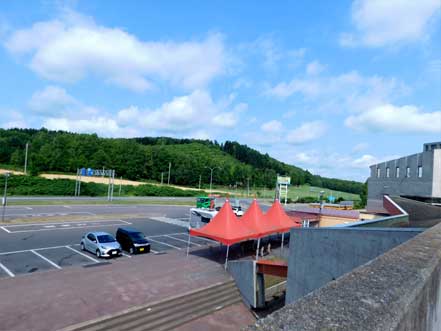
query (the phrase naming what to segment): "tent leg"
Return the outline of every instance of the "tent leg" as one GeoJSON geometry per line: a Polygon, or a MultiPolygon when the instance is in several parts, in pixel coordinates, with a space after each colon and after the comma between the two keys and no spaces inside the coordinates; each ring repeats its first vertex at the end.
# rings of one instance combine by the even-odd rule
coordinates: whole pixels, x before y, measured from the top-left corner
{"type": "Polygon", "coordinates": [[[284,241],[284,233],[282,233],[282,237],[281,248],[281,255],[283,256],[284,241]]]}
{"type": "Polygon", "coordinates": [[[224,267],[226,271],[227,267],[228,259],[229,251],[229,247],[230,247],[228,244],[227,249],[225,263],[224,267]]]}
{"type": "Polygon", "coordinates": [[[258,240],[256,254],[256,262],[258,260],[259,256],[260,241],[260,237],[258,240]]]}
{"type": "Polygon", "coordinates": [[[191,237],[189,232],[188,234],[187,249],[186,255],[188,258],[189,253],[190,243],[191,237]]]}

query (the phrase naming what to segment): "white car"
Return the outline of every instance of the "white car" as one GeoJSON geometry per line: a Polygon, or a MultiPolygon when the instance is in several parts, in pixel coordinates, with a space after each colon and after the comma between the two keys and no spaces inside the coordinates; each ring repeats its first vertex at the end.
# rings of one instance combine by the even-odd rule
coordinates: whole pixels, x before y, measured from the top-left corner
{"type": "Polygon", "coordinates": [[[90,252],[94,254],[99,258],[104,257],[114,257],[122,255],[122,250],[120,245],[113,236],[108,233],[104,232],[90,232],[82,237],[80,245],[82,250],[90,252]]]}

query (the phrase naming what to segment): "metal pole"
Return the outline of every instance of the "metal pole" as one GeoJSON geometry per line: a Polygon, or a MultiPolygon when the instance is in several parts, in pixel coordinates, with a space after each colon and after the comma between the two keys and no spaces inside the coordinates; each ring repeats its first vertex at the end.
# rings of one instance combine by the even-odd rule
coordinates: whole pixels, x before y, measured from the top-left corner
{"type": "Polygon", "coordinates": [[[161,185],[163,185],[163,172],[161,172],[161,185]]]}
{"type": "Polygon", "coordinates": [[[9,173],[5,173],[5,181],[4,194],[2,203],[3,205],[2,218],[2,222],[4,222],[6,208],[7,200],[7,182],[9,175],[9,173]]]}
{"type": "Polygon", "coordinates": [[[119,192],[119,197],[121,194],[122,180],[122,175],[120,179],[119,192]]]}
{"type": "Polygon", "coordinates": [[[27,173],[27,168],[28,152],[28,145],[30,144],[26,143],[25,154],[24,172],[25,176],[27,173]]]}
{"type": "Polygon", "coordinates": [[[108,193],[107,200],[110,201],[110,192],[111,178],[110,173],[109,175],[108,189],[108,193]]]}
{"type": "Polygon", "coordinates": [[[78,175],[79,169],[77,168],[76,178],[75,185],[75,190],[74,195],[76,198],[77,194],[78,180],[78,175]]]}
{"type": "Polygon", "coordinates": [[[171,162],[169,162],[168,178],[168,185],[170,185],[170,180],[171,166],[171,162]]]}
{"type": "Polygon", "coordinates": [[[260,239],[259,237],[258,241],[256,253],[256,262],[259,258],[259,253],[260,243],[260,239]]]}
{"type": "Polygon", "coordinates": [[[281,255],[283,255],[284,241],[284,233],[282,233],[282,237],[281,250],[281,255]]]}
{"type": "Polygon", "coordinates": [[[226,258],[224,267],[226,271],[227,268],[228,259],[229,251],[229,247],[230,247],[229,244],[227,247],[226,258]]]}
{"type": "Polygon", "coordinates": [[[214,168],[209,169],[211,170],[210,181],[210,196],[212,193],[212,180],[214,168]]]}
{"type": "Polygon", "coordinates": [[[81,184],[81,172],[79,175],[78,186],[78,190],[77,195],[80,196],[81,184]]]}
{"type": "Polygon", "coordinates": [[[199,178],[199,191],[201,188],[201,179],[202,175],[200,175],[199,178]]]}
{"type": "Polygon", "coordinates": [[[111,181],[111,201],[113,201],[114,189],[114,184],[115,170],[111,170],[111,178],[112,176],[111,181]]]}
{"type": "Polygon", "coordinates": [[[247,196],[248,198],[250,193],[249,190],[250,192],[249,184],[249,180],[251,179],[247,178],[247,196]]]}

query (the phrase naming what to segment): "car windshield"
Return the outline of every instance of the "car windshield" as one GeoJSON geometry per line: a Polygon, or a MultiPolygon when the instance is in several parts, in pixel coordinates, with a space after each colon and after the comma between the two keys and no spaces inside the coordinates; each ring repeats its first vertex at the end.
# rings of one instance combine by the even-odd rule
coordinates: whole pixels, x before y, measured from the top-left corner
{"type": "Polygon", "coordinates": [[[145,239],[144,235],[140,232],[132,232],[134,233],[130,233],[129,235],[132,239],[139,240],[145,239]]]}
{"type": "Polygon", "coordinates": [[[100,243],[106,243],[115,242],[116,240],[110,235],[100,235],[98,236],[97,236],[99,244],[100,243]]]}

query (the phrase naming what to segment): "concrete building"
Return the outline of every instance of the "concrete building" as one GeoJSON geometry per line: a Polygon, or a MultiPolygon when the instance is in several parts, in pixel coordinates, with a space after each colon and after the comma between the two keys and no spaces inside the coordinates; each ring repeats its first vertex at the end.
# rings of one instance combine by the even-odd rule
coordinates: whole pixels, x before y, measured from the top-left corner
{"type": "Polygon", "coordinates": [[[441,202],[441,142],[423,144],[423,152],[380,163],[370,166],[371,173],[368,182],[368,199],[367,208],[369,212],[384,212],[382,201],[382,195],[398,196],[432,202],[441,202]]]}

